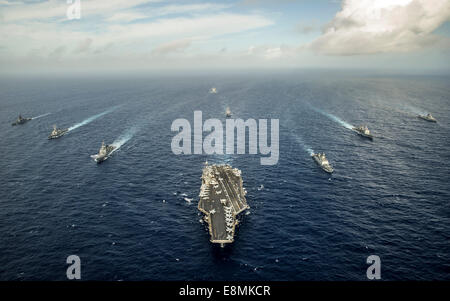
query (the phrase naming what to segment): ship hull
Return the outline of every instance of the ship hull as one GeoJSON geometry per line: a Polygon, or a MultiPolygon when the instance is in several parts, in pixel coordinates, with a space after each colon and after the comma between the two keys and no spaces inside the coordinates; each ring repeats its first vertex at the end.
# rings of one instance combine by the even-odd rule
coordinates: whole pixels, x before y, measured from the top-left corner
{"type": "Polygon", "coordinates": [[[96,155],[92,156],[97,164],[99,164],[103,162],[108,159],[111,154],[116,147],[114,146],[107,146],[107,152],[104,156],[100,156],[96,155]]]}
{"type": "Polygon", "coordinates": [[[21,125],[26,123],[26,122],[31,120],[31,118],[28,118],[24,119],[20,120],[22,121],[17,121],[13,123],[12,122],[12,126],[21,125]]]}
{"type": "Polygon", "coordinates": [[[355,128],[352,129],[357,133],[355,134],[357,134],[362,137],[365,138],[370,139],[368,140],[373,140],[373,135],[367,134],[364,133],[355,128]]]}
{"type": "Polygon", "coordinates": [[[423,120],[425,120],[429,122],[436,123],[437,121],[438,120],[428,118],[421,116],[419,116],[417,117],[423,120]]]}
{"type": "Polygon", "coordinates": [[[109,156],[105,156],[101,157],[95,158],[95,162],[98,164],[102,163],[103,162],[109,158],[109,156]]]}
{"type": "Polygon", "coordinates": [[[49,140],[56,139],[57,139],[65,135],[68,131],[68,129],[65,129],[64,131],[56,135],[49,135],[48,138],[49,140]]]}
{"type": "Polygon", "coordinates": [[[373,136],[371,135],[364,134],[359,132],[357,132],[358,135],[364,138],[371,140],[373,140],[373,136]]]}

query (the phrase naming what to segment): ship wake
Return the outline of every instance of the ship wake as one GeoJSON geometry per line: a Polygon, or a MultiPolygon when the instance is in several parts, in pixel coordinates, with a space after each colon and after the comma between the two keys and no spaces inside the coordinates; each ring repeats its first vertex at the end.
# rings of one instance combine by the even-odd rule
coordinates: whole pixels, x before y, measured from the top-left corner
{"type": "Polygon", "coordinates": [[[427,112],[423,110],[416,107],[410,105],[404,104],[402,108],[405,112],[406,111],[410,112],[410,114],[417,115],[426,115],[427,113],[427,112]]]}
{"type": "Polygon", "coordinates": [[[314,150],[304,142],[302,138],[297,135],[293,134],[293,136],[296,142],[301,145],[305,152],[312,156],[314,154],[314,150]]]}
{"type": "Polygon", "coordinates": [[[34,117],[32,117],[32,120],[38,119],[39,118],[44,117],[51,114],[52,113],[47,113],[34,117]]]}
{"type": "Polygon", "coordinates": [[[132,127],[132,128],[128,130],[116,139],[112,144],[115,148],[111,153],[115,152],[116,151],[122,146],[130,140],[135,135],[138,130],[138,128],[136,127],[132,127]]]}
{"type": "Polygon", "coordinates": [[[326,112],[311,105],[310,105],[313,110],[323,115],[339,124],[348,129],[352,130],[354,126],[344,121],[338,117],[330,113],[326,112]]]}
{"type": "Polygon", "coordinates": [[[115,106],[103,112],[92,116],[84,120],[83,121],[72,126],[68,129],[69,132],[78,128],[82,126],[86,125],[95,120],[105,115],[114,111],[117,107],[118,106],[115,106]]]}

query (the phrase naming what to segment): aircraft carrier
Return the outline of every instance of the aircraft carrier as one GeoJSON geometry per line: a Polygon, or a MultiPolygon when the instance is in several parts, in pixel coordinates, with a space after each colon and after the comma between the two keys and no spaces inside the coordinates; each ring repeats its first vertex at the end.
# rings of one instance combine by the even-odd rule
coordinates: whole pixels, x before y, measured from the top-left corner
{"type": "Polygon", "coordinates": [[[238,223],[237,215],[243,211],[250,208],[248,205],[245,197],[246,193],[241,176],[241,171],[228,165],[210,165],[206,162],[203,170],[201,190],[200,189],[198,209],[205,214],[204,219],[208,224],[211,243],[219,243],[223,248],[225,244],[234,242],[235,227],[238,223]]]}

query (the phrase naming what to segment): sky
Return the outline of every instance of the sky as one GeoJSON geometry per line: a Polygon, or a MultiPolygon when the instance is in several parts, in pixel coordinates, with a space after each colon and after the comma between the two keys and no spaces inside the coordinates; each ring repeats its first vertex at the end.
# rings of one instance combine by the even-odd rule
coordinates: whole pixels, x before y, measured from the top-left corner
{"type": "Polygon", "coordinates": [[[214,1],[186,0],[36,0],[0,0],[0,73],[14,72],[93,71],[207,69],[307,68],[334,69],[389,69],[450,72],[450,0],[444,0],[245,0],[214,1]]]}

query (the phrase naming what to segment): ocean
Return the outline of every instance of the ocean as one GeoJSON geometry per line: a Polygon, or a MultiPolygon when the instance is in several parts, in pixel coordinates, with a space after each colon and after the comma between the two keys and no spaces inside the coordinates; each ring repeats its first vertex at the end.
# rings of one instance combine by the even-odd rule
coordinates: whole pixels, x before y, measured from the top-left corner
{"type": "Polygon", "coordinates": [[[70,77],[50,77],[0,78],[0,280],[66,280],[67,256],[74,254],[81,258],[81,280],[366,280],[367,258],[371,254],[381,258],[381,279],[386,280],[450,280],[450,76],[412,76],[329,72],[263,71],[257,73],[235,73],[70,77]],[[260,164],[260,155],[176,155],[171,152],[172,121],[183,117],[193,122],[194,110],[201,110],[204,117],[225,120],[224,111],[229,105],[234,118],[280,119],[280,152],[278,164],[266,167],[260,164]],[[203,162],[226,163],[241,170],[250,210],[241,216],[234,243],[222,249],[210,243],[206,226],[197,207],[203,162]],[[108,160],[98,165],[89,156],[98,152],[102,140],[119,147],[108,160]],[[324,152],[335,170],[331,176],[319,168],[311,158],[311,152],[324,152]],[[376,138],[372,141],[362,138],[348,127],[366,123],[376,138]],[[55,140],[46,139],[54,125],[71,129],[67,135],[55,140]],[[38,117],[22,125],[10,126],[20,112],[24,117],[38,117]],[[416,115],[431,112],[439,123],[432,123],[419,119],[416,115]],[[212,86],[217,88],[218,94],[207,93],[212,86]]]}

